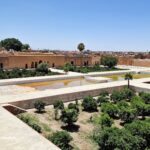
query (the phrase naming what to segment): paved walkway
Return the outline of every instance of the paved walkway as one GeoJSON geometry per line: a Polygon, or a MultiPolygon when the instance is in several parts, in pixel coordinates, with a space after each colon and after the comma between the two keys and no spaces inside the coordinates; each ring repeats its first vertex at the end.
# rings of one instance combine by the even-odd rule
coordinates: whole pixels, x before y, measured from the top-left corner
{"type": "Polygon", "coordinates": [[[41,135],[31,128],[26,124],[21,121],[15,116],[0,106],[0,149],[3,150],[61,150],[53,144],[41,135]]]}

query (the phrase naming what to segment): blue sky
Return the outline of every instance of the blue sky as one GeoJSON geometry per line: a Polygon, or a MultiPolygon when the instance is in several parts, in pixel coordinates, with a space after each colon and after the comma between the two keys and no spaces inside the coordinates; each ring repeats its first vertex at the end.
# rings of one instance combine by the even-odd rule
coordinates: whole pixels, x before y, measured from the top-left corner
{"type": "Polygon", "coordinates": [[[150,44],[150,0],[0,0],[0,12],[1,16],[0,27],[0,40],[9,37],[15,37],[19,39],[25,43],[29,43],[33,49],[45,49],[43,48],[52,49],[56,49],[75,50],[78,43],[80,42],[84,42],[86,46],[86,49],[99,50],[106,50],[125,51],[129,50],[140,51],[149,50],[150,44]]]}

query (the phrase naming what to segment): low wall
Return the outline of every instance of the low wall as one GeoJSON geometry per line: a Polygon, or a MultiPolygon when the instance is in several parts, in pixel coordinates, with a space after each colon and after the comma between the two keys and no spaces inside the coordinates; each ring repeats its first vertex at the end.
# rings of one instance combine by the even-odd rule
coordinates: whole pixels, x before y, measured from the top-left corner
{"type": "Polygon", "coordinates": [[[8,105],[4,105],[3,107],[10,112],[15,115],[17,115],[21,113],[25,113],[27,111],[23,109],[15,106],[14,105],[6,104],[8,105]]]}
{"type": "Polygon", "coordinates": [[[62,100],[64,102],[73,101],[78,99],[82,99],[87,96],[91,95],[92,96],[98,96],[100,93],[101,92],[105,90],[111,93],[114,90],[119,90],[123,88],[124,86],[122,85],[113,87],[101,88],[92,90],[88,90],[79,92],[73,92],[65,94],[59,94],[54,96],[50,96],[39,98],[35,98],[28,100],[23,100],[9,103],[14,105],[20,107],[24,109],[29,109],[34,108],[34,104],[37,100],[41,100],[47,104],[45,105],[50,105],[54,103],[57,100],[62,100]]]}
{"type": "Polygon", "coordinates": [[[150,93],[150,89],[138,86],[132,86],[133,89],[137,92],[141,92],[150,93]]]}

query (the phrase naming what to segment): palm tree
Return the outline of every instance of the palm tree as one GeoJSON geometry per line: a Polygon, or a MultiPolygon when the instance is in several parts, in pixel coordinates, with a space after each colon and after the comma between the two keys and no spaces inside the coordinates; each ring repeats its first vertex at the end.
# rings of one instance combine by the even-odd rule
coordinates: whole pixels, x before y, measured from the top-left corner
{"type": "Polygon", "coordinates": [[[130,80],[134,79],[133,78],[133,75],[130,73],[126,73],[125,76],[125,80],[128,80],[128,89],[130,86],[130,80]]]}
{"type": "Polygon", "coordinates": [[[77,49],[81,52],[84,52],[82,51],[86,48],[85,47],[84,43],[79,43],[77,48],[79,48],[77,49]]]}
{"type": "MultiPolygon", "coordinates": [[[[85,47],[84,43],[79,43],[77,47],[77,48],[80,52],[81,53],[84,51],[85,47]]],[[[82,66],[82,61],[81,64],[82,66]]]]}

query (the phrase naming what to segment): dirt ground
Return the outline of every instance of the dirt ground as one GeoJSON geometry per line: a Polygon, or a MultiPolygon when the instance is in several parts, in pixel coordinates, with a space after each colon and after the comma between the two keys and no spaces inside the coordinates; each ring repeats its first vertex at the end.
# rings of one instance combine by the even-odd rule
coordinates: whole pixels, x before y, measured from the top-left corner
{"type": "MultiPolygon", "coordinates": [[[[39,119],[39,121],[45,124],[46,124],[46,126],[50,128],[52,132],[58,131],[67,130],[73,138],[73,140],[71,143],[72,147],[73,145],[74,150],[98,150],[98,146],[96,144],[90,137],[95,126],[94,124],[89,121],[91,117],[92,116],[97,114],[98,116],[99,112],[90,113],[86,112],[85,112],[81,110],[80,111],[79,115],[78,120],[75,124],[72,130],[68,129],[66,129],[64,124],[61,121],[57,120],[54,119],[54,111],[53,106],[47,106],[46,109],[45,113],[40,114],[36,113],[35,114],[35,109],[32,109],[28,110],[28,113],[35,116],[39,119]]],[[[67,103],[64,105],[66,106],[69,104],[67,103]]],[[[46,132],[45,135],[43,136],[46,136],[46,132]]]]}

